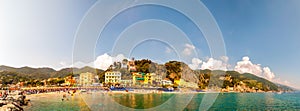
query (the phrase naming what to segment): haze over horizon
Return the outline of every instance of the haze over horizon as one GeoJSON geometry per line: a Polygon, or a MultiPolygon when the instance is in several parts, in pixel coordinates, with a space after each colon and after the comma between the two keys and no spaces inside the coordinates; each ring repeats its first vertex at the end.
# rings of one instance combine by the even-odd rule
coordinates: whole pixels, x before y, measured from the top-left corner
{"type": "MultiPolygon", "coordinates": [[[[141,34],[149,32],[160,32],[163,28],[163,32],[173,32],[175,33],[161,33],[158,37],[165,38],[168,36],[179,37],[173,41],[180,41],[184,36],[188,36],[187,42],[176,42],[172,45],[153,39],[141,42],[132,49],[130,54],[125,54],[120,51],[113,52],[108,48],[118,39],[102,38],[97,41],[95,52],[95,57],[89,61],[73,61],[73,51],[76,32],[82,20],[91,7],[99,1],[93,0],[52,0],[47,1],[29,0],[25,1],[9,0],[2,0],[0,3],[0,33],[0,65],[5,65],[15,67],[49,67],[57,70],[63,68],[72,66],[81,67],[86,65],[102,69],[107,68],[114,60],[119,61],[125,58],[135,57],[137,59],[141,59],[146,58],[159,63],[164,63],[171,60],[185,61],[192,69],[233,70],[243,73],[248,72],[268,79],[274,82],[292,86],[300,89],[299,73],[298,68],[300,65],[300,51],[296,50],[300,47],[299,40],[300,30],[300,1],[294,0],[283,1],[279,0],[274,0],[271,2],[267,0],[256,1],[246,0],[242,1],[236,0],[226,0],[222,1],[216,0],[202,0],[201,2],[208,8],[215,19],[222,33],[226,50],[226,54],[217,58],[211,58],[211,53],[207,42],[202,34],[196,35],[192,35],[197,31],[190,29],[191,35],[185,35],[180,32],[175,32],[176,29],[171,28],[173,24],[162,22],[170,19],[166,18],[161,21],[145,21],[132,25],[121,34],[119,41],[123,38],[138,38],[141,34]],[[173,49],[177,46],[178,50],[173,49]],[[190,36],[198,36],[196,38],[190,36]],[[142,27],[147,26],[147,28],[142,27]]],[[[127,19],[137,18],[144,19],[149,15],[157,18],[165,15],[163,15],[146,7],[131,11],[130,16],[124,16],[120,15],[120,20],[124,20],[125,25],[127,19]],[[140,13],[145,10],[149,13],[140,13]]],[[[173,20],[178,22],[177,28],[183,28],[190,25],[187,23],[188,19],[178,17],[173,20]]],[[[172,10],[165,8],[161,8],[168,13],[176,14],[172,10]]],[[[117,30],[113,30],[106,36],[114,36],[113,33],[117,30]]],[[[112,30],[119,26],[112,23],[112,30]]],[[[102,20],[94,20],[97,22],[102,20]]],[[[129,44],[127,42],[122,45],[129,44]]]]}

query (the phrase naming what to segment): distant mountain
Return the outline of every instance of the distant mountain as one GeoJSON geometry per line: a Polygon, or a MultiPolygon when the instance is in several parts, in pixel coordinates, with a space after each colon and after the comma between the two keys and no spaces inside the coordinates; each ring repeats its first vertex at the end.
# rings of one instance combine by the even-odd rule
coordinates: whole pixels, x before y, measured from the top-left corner
{"type": "Polygon", "coordinates": [[[52,77],[52,78],[59,77],[64,77],[68,75],[69,74],[79,74],[85,72],[91,72],[97,74],[101,72],[103,72],[103,70],[98,69],[86,66],[87,67],[79,68],[65,68],[57,71],[51,68],[36,68],[26,67],[16,68],[2,65],[1,67],[0,65],[0,74],[5,72],[6,73],[14,73],[18,75],[18,76],[30,78],[35,79],[46,79],[52,77]]]}
{"type": "Polygon", "coordinates": [[[56,72],[56,74],[51,77],[63,77],[68,76],[66,75],[73,73],[71,74],[77,75],[81,73],[90,72],[96,74],[98,74],[105,71],[100,69],[89,67],[90,66],[86,66],[82,68],[65,68],[60,70],[56,72]]]}
{"type": "Polygon", "coordinates": [[[281,90],[288,91],[297,91],[299,89],[292,88],[292,87],[280,84],[277,83],[277,86],[279,86],[281,90]]]}
{"type": "Polygon", "coordinates": [[[27,67],[15,68],[7,66],[0,66],[0,71],[12,72],[20,74],[21,76],[25,76],[25,77],[38,79],[39,78],[49,78],[52,74],[56,72],[54,69],[50,68],[35,68],[27,67]]]}

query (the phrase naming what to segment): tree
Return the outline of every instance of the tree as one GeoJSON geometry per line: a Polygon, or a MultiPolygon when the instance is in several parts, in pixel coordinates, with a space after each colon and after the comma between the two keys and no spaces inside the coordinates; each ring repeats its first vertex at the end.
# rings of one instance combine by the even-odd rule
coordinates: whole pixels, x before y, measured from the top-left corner
{"type": "Polygon", "coordinates": [[[57,83],[59,86],[64,83],[65,83],[65,80],[63,79],[59,79],[58,78],[57,83]]]}

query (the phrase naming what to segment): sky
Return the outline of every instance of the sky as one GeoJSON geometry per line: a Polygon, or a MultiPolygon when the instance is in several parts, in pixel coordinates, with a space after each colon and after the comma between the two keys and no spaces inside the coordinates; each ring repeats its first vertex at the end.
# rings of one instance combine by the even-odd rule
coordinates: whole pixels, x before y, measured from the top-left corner
{"type": "MultiPolygon", "coordinates": [[[[228,0],[202,0],[197,2],[202,2],[209,11],[220,31],[223,39],[215,39],[224,43],[226,53],[221,56],[212,56],[211,44],[202,29],[208,28],[204,26],[197,27],[194,20],[187,17],[188,14],[173,8],[157,5],[145,5],[134,7],[119,11],[113,9],[120,7],[127,7],[123,4],[113,3],[109,4],[108,1],[84,0],[0,0],[0,65],[4,65],[16,67],[22,67],[26,66],[35,67],[50,67],[58,70],[65,67],[90,65],[95,67],[104,69],[112,61],[118,61],[124,58],[149,59],[159,63],[163,63],[172,60],[178,60],[186,62],[192,69],[210,69],[233,70],[243,73],[250,72],[270,80],[295,87],[300,88],[300,75],[297,70],[300,65],[300,44],[297,42],[300,41],[300,1],[298,0],[228,0]],[[73,52],[76,45],[76,37],[86,17],[101,17],[90,21],[96,25],[104,21],[106,14],[117,12],[106,24],[103,29],[99,28],[102,32],[97,34],[96,39],[91,39],[93,43],[85,43],[86,46],[90,45],[94,47],[91,59],[83,60],[77,60],[73,52]],[[96,10],[97,13],[90,13],[98,7],[103,8],[114,8],[111,10],[96,10]]],[[[197,10],[193,9],[191,12],[192,16],[201,16],[204,10],[197,10]]],[[[192,2],[188,2],[178,5],[188,9],[192,7],[192,2]]],[[[92,34],[86,33],[85,39],[89,40],[92,34]]],[[[135,3],[126,3],[130,5],[135,3]]],[[[88,31],[93,29],[87,28],[88,31]]]]}

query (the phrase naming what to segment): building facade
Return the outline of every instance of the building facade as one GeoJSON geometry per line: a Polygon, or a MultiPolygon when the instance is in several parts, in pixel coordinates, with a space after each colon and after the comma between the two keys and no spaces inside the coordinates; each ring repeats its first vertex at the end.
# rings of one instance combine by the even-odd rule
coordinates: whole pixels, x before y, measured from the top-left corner
{"type": "Polygon", "coordinates": [[[76,81],[74,77],[72,76],[68,76],[64,78],[65,82],[64,86],[65,85],[68,86],[72,86],[76,84],[76,81]]]}
{"type": "Polygon", "coordinates": [[[105,83],[120,83],[121,81],[121,74],[122,76],[121,72],[117,71],[109,71],[105,73],[105,83]]]}
{"type": "Polygon", "coordinates": [[[165,78],[166,79],[162,80],[162,86],[169,86],[167,85],[172,86],[173,86],[172,80],[171,82],[170,80],[165,78]]]}
{"type": "Polygon", "coordinates": [[[121,80],[120,83],[121,86],[126,87],[133,85],[132,84],[132,80],[121,80]]]}
{"type": "Polygon", "coordinates": [[[132,75],[132,81],[133,85],[140,85],[144,83],[144,79],[145,73],[137,72],[133,72],[132,75]]]}
{"type": "Polygon", "coordinates": [[[143,85],[141,84],[148,85],[157,85],[161,84],[162,76],[158,75],[154,73],[147,73],[137,72],[133,72],[132,75],[132,83],[135,85],[143,85]]]}
{"type": "Polygon", "coordinates": [[[128,71],[135,72],[136,70],[135,61],[133,57],[131,61],[128,61],[127,65],[128,71]]]}
{"type": "Polygon", "coordinates": [[[88,72],[84,73],[81,73],[79,79],[79,84],[83,86],[91,86],[95,81],[95,74],[88,72]]]}

